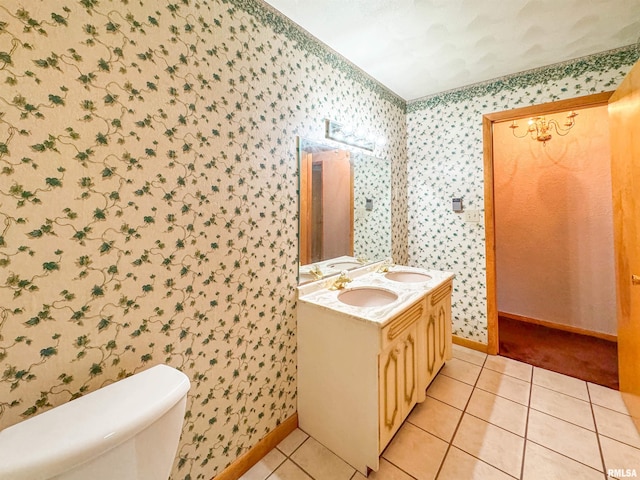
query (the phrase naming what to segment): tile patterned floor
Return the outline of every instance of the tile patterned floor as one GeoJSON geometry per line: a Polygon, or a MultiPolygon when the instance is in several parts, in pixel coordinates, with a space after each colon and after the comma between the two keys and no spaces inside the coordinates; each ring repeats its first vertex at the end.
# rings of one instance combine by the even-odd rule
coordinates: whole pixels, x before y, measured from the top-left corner
{"type": "MultiPolygon", "coordinates": [[[[371,472],[368,478],[374,480],[577,480],[608,480],[640,477],[640,437],[621,399],[619,392],[502,357],[490,356],[454,345],[454,358],[446,364],[427,391],[427,401],[417,405],[382,455],[379,472],[371,472]],[[607,474],[608,469],[616,469],[615,476],[607,474]]],[[[364,480],[364,476],[298,428],[240,479],[248,480],[364,480]]]]}

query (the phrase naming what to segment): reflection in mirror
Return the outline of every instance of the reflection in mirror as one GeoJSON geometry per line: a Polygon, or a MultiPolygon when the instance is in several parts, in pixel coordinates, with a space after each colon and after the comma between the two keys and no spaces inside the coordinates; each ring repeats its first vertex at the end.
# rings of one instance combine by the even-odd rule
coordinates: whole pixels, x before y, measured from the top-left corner
{"type": "Polygon", "coordinates": [[[299,283],[310,281],[384,259],[391,256],[391,166],[389,161],[373,157],[355,149],[348,149],[298,138],[298,153],[300,181],[299,242],[300,267],[299,274],[299,283]]]}

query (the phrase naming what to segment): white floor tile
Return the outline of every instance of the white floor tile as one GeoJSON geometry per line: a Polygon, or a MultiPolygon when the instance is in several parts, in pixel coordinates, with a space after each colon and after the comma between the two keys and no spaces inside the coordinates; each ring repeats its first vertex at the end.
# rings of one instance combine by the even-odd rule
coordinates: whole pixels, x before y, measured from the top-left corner
{"type": "Polygon", "coordinates": [[[590,480],[602,480],[602,473],[598,471],[553,451],[536,444],[528,441],[526,447],[523,476],[523,480],[559,480],[563,479],[590,480]]]}
{"type": "Polygon", "coordinates": [[[475,389],[472,395],[466,411],[470,414],[475,416],[492,424],[498,426],[518,435],[524,437],[527,419],[527,407],[507,399],[479,389],[475,389]]]}
{"type": "Polygon", "coordinates": [[[292,454],[308,437],[306,433],[299,429],[296,429],[277,445],[277,448],[286,455],[288,456],[292,454]]]}
{"type": "Polygon", "coordinates": [[[313,438],[308,438],[293,454],[290,458],[314,478],[314,480],[349,480],[356,470],[313,438]]]}
{"type": "Polygon", "coordinates": [[[462,411],[444,403],[431,397],[427,397],[425,401],[415,406],[407,421],[438,437],[448,443],[452,438],[461,416],[462,416],[462,411]]]}
{"type": "Polygon", "coordinates": [[[594,404],[593,409],[599,434],[627,444],[640,449],[640,435],[631,417],[626,415],[594,404]]]}
{"type": "MultiPolygon", "coordinates": [[[[640,450],[606,437],[600,436],[600,442],[604,459],[606,470],[620,470],[635,469],[637,475],[640,477],[640,450]]],[[[615,474],[607,472],[612,476],[615,474]]]]}
{"type": "Polygon", "coordinates": [[[500,356],[489,355],[484,365],[484,367],[498,372],[507,375],[515,377],[528,382],[531,382],[532,370],[532,366],[528,364],[504,357],[500,356]]]}
{"type": "Polygon", "coordinates": [[[558,392],[578,398],[582,400],[589,401],[587,390],[586,382],[572,377],[547,370],[538,367],[534,367],[533,379],[533,383],[558,392]]]}
{"type": "Polygon", "coordinates": [[[405,423],[398,432],[383,454],[384,458],[412,476],[419,480],[434,480],[447,450],[447,443],[409,423],[405,423]]]}
{"type": "Polygon", "coordinates": [[[595,431],[595,427],[590,403],[571,396],[542,387],[538,385],[533,385],[532,388],[530,407],[569,422],[591,430],[595,431]]]}
{"type": "Polygon", "coordinates": [[[376,472],[370,472],[367,478],[358,471],[352,480],[412,480],[414,478],[387,461],[383,457],[380,460],[380,469],[376,472]]]}
{"type": "Polygon", "coordinates": [[[473,389],[472,386],[451,378],[444,375],[438,375],[427,389],[427,395],[438,400],[461,410],[464,409],[473,389]]]}
{"type": "Polygon", "coordinates": [[[290,460],[286,460],[272,475],[268,477],[268,480],[314,480],[310,476],[305,473],[301,468],[296,465],[290,460]]]}
{"type": "Polygon", "coordinates": [[[447,361],[440,372],[440,374],[453,378],[467,384],[474,385],[481,371],[481,367],[477,365],[455,358],[447,361]]]}
{"type": "Polygon", "coordinates": [[[528,405],[530,390],[530,383],[524,381],[510,376],[501,374],[492,370],[487,369],[483,369],[477,382],[476,387],[489,392],[495,394],[524,405],[528,405]]]}
{"type": "Polygon", "coordinates": [[[522,463],[524,439],[512,433],[467,414],[465,414],[454,439],[453,445],[492,466],[515,477],[519,477],[522,463]]]}
{"type": "Polygon", "coordinates": [[[481,366],[484,364],[487,354],[474,350],[459,345],[453,344],[452,349],[452,353],[453,357],[481,366]]]}
{"type": "Polygon", "coordinates": [[[437,480],[513,480],[513,478],[505,473],[455,447],[451,447],[446,457],[440,473],[437,480]]]}
{"type": "Polygon", "coordinates": [[[527,439],[566,456],[600,471],[604,471],[597,440],[596,433],[570,423],[534,410],[530,408],[527,435],[527,439]]]}
{"type": "Polygon", "coordinates": [[[286,459],[285,455],[276,449],[273,449],[240,478],[240,480],[264,480],[280,466],[286,459]]]}
{"type": "Polygon", "coordinates": [[[591,383],[588,383],[588,387],[591,403],[628,415],[629,413],[620,392],[603,386],[591,383]]]}

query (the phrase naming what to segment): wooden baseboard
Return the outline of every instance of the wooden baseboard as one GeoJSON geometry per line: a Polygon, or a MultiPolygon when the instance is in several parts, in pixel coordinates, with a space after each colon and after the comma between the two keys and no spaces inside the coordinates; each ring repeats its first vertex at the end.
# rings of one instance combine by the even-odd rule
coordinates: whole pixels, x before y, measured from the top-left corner
{"type": "Polygon", "coordinates": [[[500,316],[514,320],[546,327],[554,329],[593,337],[615,342],[617,342],[617,336],[600,332],[592,331],[568,325],[559,324],[542,320],[535,319],[521,315],[502,312],[498,312],[498,316],[500,316]]]}
{"type": "Polygon", "coordinates": [[[452,335],[452,342],[457,345],[472,349],[484,353],[488,353],[488,346],[485,344],[454,335],[452,335]]]}
{"type": "Polygon", "coordinates": [[[212,480],[236,480],[244,474],[274,448],[285,438],[298,427],[298,414],[296,412],[276,427],[263,438],[253,447],[227,467],[227,468],[212,480]]]}

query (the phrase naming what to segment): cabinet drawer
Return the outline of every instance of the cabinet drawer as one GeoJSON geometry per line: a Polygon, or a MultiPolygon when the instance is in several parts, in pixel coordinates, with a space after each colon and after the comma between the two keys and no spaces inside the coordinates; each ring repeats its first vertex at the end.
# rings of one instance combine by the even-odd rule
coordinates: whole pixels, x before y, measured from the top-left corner
{"type": "Polygon", "coordinates": [[[436,290],[432,292],[429,296],[430,300],[430,305],[433,306],[437,305],[437,304],[448,296],[449,296],[452,291],[452,282],[448,282],[441,286],[436,290]]]}
{"type": "Polygon", "coordinates": [[[381,348],[383,351],[398,337],[408,328],[417,322],[423,315],[425,311],[425,300],[421,299],[400,313],[387,325],[382,329],[381,348]]]}

